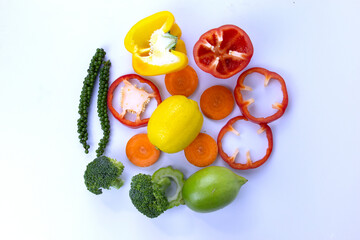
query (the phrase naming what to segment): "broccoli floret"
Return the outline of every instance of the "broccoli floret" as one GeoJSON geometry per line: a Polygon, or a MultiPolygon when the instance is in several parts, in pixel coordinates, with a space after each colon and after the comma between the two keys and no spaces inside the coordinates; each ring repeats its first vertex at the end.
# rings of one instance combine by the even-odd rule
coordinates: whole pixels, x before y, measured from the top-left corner
{"type": "Polygon", "coordinates": [[[161,186],[152,182],[151,175],[143,174],[139,173],[132,178],[131,187],[129,194],[132,202],[137,209],[146,216],[150,218],[154,218],[158,216],[168,209],[169,202],[168,201],[161,186]]]}
{"type": "Polygon", "coordinates": [[[120,162],[105,156],[102,156],[95,159],[88,164],[84,176],[85,184],[88,190],[93,193],[97,195],[102,194],[102,189],[100,188],[109,189],[112,187],[118,189],[122,186],[124,182],[120,177],[124,169],[124,165],[120,162]]]}
{"type": "Polygon", "coordinates": [[[132,178],[131,187],[129,194],[131,200],[133,204],[138,210],[140,212],[150,218],[154,218],[157,217],[167,210],[173,207],[184,203],[181,192],[184,182],[184,178],[183,173],[170,167],[161,168],[154,173],[153,176],[145,174],[137,174],[132,178]],[[171,184],[171,179],[177,184],[176,193],[172,196],[166,196],[166,191],[171,184]]]}

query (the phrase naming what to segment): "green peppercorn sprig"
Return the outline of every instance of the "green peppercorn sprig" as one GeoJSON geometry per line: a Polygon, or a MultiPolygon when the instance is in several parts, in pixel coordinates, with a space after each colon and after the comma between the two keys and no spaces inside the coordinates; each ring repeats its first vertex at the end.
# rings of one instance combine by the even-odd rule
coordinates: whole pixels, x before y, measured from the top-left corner
{"type": "Polygon", "coordinates": [[[85,149],[85,153],[88,153],[90,147],[87,143],[88,138],[87,127],[88,107],[89,109],[91,97],[96,79],[99,72],[100,67],[104,58],[106,54],[103,49],[97,49],[95,54],[92,59],[87,71],[88,73],[84,81],[80,97],[79,108],[78,112],[80,116],[77,123],[78,127],[79,139],[85,149]]]}
{"type": "Polygon", "coordinates": [[[109,76],[109,72],[111,64],[110,60],[104,62],[102,67],[100,71],[99,83],[99,87],[97,99],[97,111],[99,119],[100,119],[101,127],[103,131],[103,138],[100,140],[98,148],[96,151],[97,155],[97,157],[99,157],[104,153],[106,146],[109,141],[110,133],[110,124],[108,115],[107,110],[107,98],[108,90],[109,76]]]}

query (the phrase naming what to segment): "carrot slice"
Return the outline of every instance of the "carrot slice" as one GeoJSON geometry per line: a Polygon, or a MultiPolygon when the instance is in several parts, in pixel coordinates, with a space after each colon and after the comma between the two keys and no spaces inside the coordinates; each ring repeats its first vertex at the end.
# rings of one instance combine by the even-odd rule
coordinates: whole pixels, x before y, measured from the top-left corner
{"type": "Polygon", "coordinates": [[[160,154],[160,150],[158,150],[155,146],[151,144],[148,138],[147,134],[143,133],[135,135],[127,142],[126,149],[126,154],[128,159],[135,165],[141,167],[147,167],[155,163],[159,158],[160,154]]]}
{"type": "Polygon", "coordinates": [[[200,107],[204,115],[209,118],[215,120],[219,120],[224,118],[228,116],[232,111],[234,107],[234,99],[231,91],[226,87],[219,85],[215,85],[205,90],[201,96],[200,101],[200,107]]]}
{"type": "Polygon", "coordinates": [[[218,149],[216,141],[210,136],[207,134],[203,133],[199,133],[199,134],[195,139],[189,146],[184,149],[185,156],[188,161],[192,164],[198,167],[203,167],[207,166],[211,164],[215,161],[218,154],[218,149]]]}
{"type": "Polygon", "coordinates": [[[183,95],[187,97],[189,97],[196,89],[198,85],[198,78],[197,74],[193,68],[191,66],[187,65],[185,68],[179,71],[171,73],[165,75],[165,84],[168,91],[171,95],[183,95]]]}

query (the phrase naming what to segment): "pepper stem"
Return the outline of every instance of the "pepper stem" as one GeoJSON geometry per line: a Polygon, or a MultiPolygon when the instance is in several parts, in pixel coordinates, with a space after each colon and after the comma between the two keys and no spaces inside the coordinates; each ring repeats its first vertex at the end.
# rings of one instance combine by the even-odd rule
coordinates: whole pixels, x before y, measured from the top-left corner
{"type": "Polygon", "coordinates": [[[178,38],[178,37],[171,34],[169,33],[171,32],[168,32],[164,34],[163,37],[166,38],[171,39],[171,41],[167,47],[165,48],[171,50],[175,50],[178,38]]]}

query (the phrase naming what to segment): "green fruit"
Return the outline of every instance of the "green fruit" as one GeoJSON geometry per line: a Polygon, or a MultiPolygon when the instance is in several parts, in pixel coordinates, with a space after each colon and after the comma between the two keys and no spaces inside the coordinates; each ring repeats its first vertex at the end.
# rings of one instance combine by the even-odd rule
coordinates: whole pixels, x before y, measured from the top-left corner
{"type": "Polygon", "coordinates": [[[185,203],[192,210],[199,212],[211,212],[225,207],[233,201],[239,192],[241,186],[247,182],[248,180],[234,173],[228,168],[216,166],[211,166],[198,171],[188,178],[184,184],[182,192],[185,203]]]}

